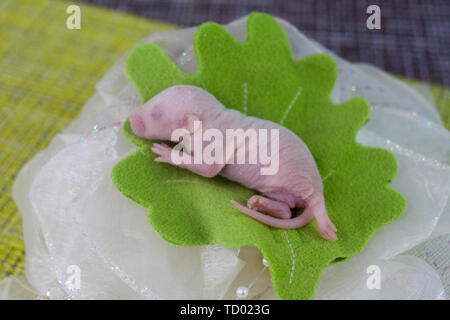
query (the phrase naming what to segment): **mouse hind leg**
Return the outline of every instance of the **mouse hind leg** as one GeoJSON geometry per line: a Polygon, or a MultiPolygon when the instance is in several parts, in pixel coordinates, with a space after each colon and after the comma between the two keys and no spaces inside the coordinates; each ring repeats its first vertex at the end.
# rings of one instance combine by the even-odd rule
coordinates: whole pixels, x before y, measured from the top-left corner
{"type": "Polygon", "coordinates": [[[255,195],[248,199],[247,206],[248,208],[266,213],[277,218],[286,219],[291,218],[291,209],[288,204],[280,201],[274,200],[259,195],[255,195]]]}
{"type": "Polygon", "coordinates": [[[323,238],[328,240],[333,241],[339,240],[336,234],[337,229],[329,217],[325,206],[325,202],[323,196],[317,193],[314,193],[305,199],[308,207],[314,212],[314,216],[317,222],[318,227],[319,231],[323,238]]]}

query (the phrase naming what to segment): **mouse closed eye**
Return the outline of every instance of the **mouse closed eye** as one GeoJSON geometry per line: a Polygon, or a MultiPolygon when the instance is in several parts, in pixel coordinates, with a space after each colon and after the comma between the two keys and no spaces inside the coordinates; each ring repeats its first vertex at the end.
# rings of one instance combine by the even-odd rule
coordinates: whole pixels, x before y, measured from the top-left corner
{"type": "Polygon", "coordinates": [[[162,115],[162,112],[160,111],[152,111],[150,114],[150,115],[152,119],[153,120],[157,120],[161,119],[162,115]]]}
{"type": "MultiPolygon", "coordinates": [[[[257,133],[259,129],[279,130],[278,137],[282,137],[280,141],[271,140],[271,147],[275,146],[274,141],[278,144],[279,161],[278,168],[273,174],[261,174],[262,163],[251,164],[245,163],[230,163],[226,161],[210,163],[203,161],[197,161],[202,153],[198,145],[191,144],[192,154],[186,157],[184,162],[174,161],[172,150],[168,145],[154,144],[152,151],[160,155],[155,160],[184,168],[202,176],[210,178],[219,174],[252,189],[261,192],[263,196],[251,197],[246,207],[232,200],[232,204],[241,212],[269,226],[284,229],[295,229],[303,226],[315,218],[321,235],[326,240],[337,241],[336,228],[328,216],[322,191],[322,182],[315,161],[306,145],[286,128],[269,121],[245,116],[234,110],[227,109],[207,91],[197,87],[184,85],[168,88],[134,111],[130,117],[130,125],[135,134],[146,139],[172,141],[175,130],[185,130],[186,134],[193,135],[199,132],[198,122],[204,127],[224,133],[231,129],[243,128],[244,133],[253,128],[257,133]],[[305,208],[304,212],[299,216],[291,218],[290,210],[294,208],[305,208]]],[[[239,146],[233,146],[231,151],[235,153],[236,159],[241,150],[239,146]]]]}

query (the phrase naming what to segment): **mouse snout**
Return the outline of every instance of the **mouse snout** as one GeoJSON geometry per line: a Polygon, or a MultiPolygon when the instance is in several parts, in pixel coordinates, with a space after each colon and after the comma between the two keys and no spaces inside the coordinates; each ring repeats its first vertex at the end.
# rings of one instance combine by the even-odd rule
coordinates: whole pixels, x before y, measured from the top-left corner
{"type": "Polygon", "coordinates": [[[140,136],[144,135],[145,131],[145,125],[144,121],[141,116],[136,114],[131,114],[133,115],[130,115],[129,119],[131,127],[134,133],[140,136]]]}

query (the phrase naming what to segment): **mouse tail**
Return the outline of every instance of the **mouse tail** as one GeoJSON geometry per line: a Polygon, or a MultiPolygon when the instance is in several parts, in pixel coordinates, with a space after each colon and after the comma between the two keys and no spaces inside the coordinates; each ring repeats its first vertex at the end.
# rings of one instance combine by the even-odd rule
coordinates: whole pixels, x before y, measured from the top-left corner
{"type": "Polygon", "coordinates": [[[229,201],[241,212],[267,225],[278,228],[283,229],[296,229],[301,227],[307,224],[312,220],[313,216],[313,212],[310,207],[306,208],[304,212],[300,215],[294,218],[290,219],[281,219],[270,216],[248,208],[240,204],[233,200],[229,201]]]}

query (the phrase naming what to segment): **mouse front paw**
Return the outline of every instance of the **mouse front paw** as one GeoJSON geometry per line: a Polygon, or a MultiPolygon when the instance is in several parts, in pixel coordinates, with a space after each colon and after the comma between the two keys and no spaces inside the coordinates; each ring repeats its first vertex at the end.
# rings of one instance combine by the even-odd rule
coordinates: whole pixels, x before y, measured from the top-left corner
{"type": "Polygon", "coordinates": [[[151,149],[154,153],[158,155],[160,157],[155,158],[154,161],[159,162],[172,163],[171,158],[172,148],[165,144],[162,144],[154,143],[151,149]]]}

